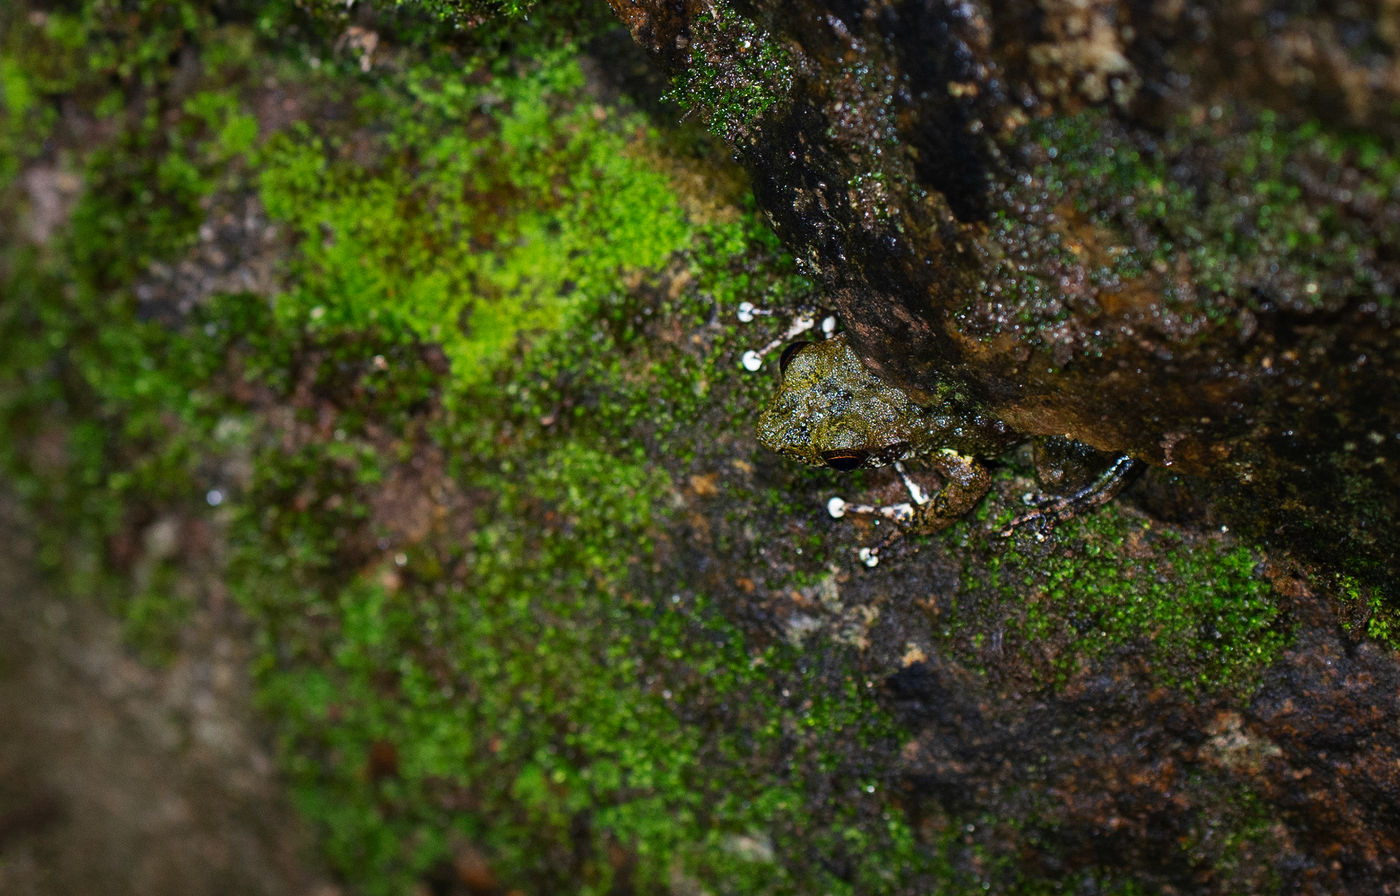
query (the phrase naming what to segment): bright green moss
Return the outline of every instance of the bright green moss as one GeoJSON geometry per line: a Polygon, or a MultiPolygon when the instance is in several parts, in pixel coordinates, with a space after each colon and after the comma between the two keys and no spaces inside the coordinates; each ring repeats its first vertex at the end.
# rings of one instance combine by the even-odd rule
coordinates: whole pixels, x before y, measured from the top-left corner
{"type": "Polygon", "coordinates": [[[1400,611],[1386,602],[1377,588],[1364,586],[1353,576],[1340,576],[1336,586],[1339,597],[1338,608],[1343,626],[1353,638],[1363,635],[1384,645],[1391,650],[1400,650],[1400,611]]]}
{"type": "Polygon", "coordinates": [[[36,152],[53,119],[52,110],[44,110],[39,103],[37,93],[27,72],[7,54],[0,56],[0,187],[6,185],[18,174],[23,159],[36,152]]]}
{"type": "Polygon", "coordinates": [[[595,303],[618,287],[631,270],[658,266],[690,238],[691,226],[681,213],[667,179],[632,158],[631,142],[647,132],[638,119],[598,120],[581,100],[582,76],[572,59],[556,56],[543,62],[530,76],[472,89],[426,68],[411,70],[383,96],[364,101],[386,136],[368,167],[338,158],[337,148],[302,127],[274,139],[265,152],[261,195],[270,213],[298,233],[302,258],[298,288],[278,301],[279,314],[296,326],[359,327],[391,319],[444,346],[460,385],[480,382],[513,353],[523,336],[581,326],[595,303]],[[485,102],[497,107],[485,134],[480,110],[485,102]]]}
{"type": "MultiPolygon", "coordinates": [[[[395,5],[402,7],[419,8],[458,28],[478,28],[493,19],[500,18],[509,20],[525,18],[537,6],[537,0],[394,0],[395,5]]],[[[336,8],[342,6],[339,0],[307,0],[320,14],[329,16],[341,11],[336,8]]]]}
{"type": "MultiPolygon", "coordinates": [[[[299,803],[326,826],[332,855],[357,872],[367,892],[391,892],[437,860],[454,837],[487,846],[508,879],[537,891],[608,892],[620,883],[604,849],[610,842],[635,855],[634,883],[648,890],[665,885],[678,870],[730,892],[852,892],[845,883],[777,859],[794,851],[868,856],[857,893],[889,872],[879,849],[909,832],[893,817],[886,832],[861,830],[854,820],[810,829],[809,786],[841,770],[823,766],[822,752],[835,732],[888,735],[865,690],[854,685],[832,692],[821,678],[783,673],[798,658],[778,648],[750,656],[735,633],[698,604],[623,600],[601,588],[637,558],[617,553],[608,567],[578,547],[636,543],[617,498],[598,495],[595,523],[575,504],[567,542],[548,530],[535,535],[509,522],[528,508],[507,498],[468,555],[471,580],[443,591],[383,586],[384,575],[368,575],[347,585],[330,608],[317,601],[277,610],[291,621],[310,611],[315,624],[281,629],[276,643],[294,655],[325,656],[312,671],[278,664],[263,689],[265,705],[283,719],[291,755],[322,757],[297,773],[299,803]],[[719,732],[693,723],[724,701],[743,698],[753,724],[719,732]],[[561,863],[542,860],[559,843],[576,841],[579,819],[588,819],[587,852],[561,863]],[[475,809],[445,814],[420,794],[455,792],[475,809]],[[810,697],[805,703],[775,702],[774,675],[810,697]],[[789,788],[769,785],[768,762],[780,762],[796,776],[789,788]],[[393,754],[392,770],[366,776],[374,750],[393,754]]],[[[548,489],[520,494],[518,501],[570,503],[566,492],[548,489]]],[[[411,583],[416,572],[412,560],[391,578],[411,583]]],[[[911,849],[907,860],[927,865],[934,857],[911,849]]],[[[265,599],[252,591],[244,596],[255,609],[265,599]]]]}

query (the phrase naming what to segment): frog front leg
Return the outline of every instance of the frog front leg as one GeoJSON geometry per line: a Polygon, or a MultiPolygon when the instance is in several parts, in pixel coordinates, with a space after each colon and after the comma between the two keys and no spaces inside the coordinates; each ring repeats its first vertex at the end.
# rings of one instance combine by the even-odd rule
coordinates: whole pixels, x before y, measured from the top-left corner
{"type": "Polygon", "coordinates": [[[974,457],[963,455],[951,449],[942,449],[927,456],[927,460],[940,472],[944,480],[943,487],[926,503],[922,504],[908,528],[918,534],[926,534],[946,528],[968,513],[989,491],[992,481],[989,469],[974,457]]]}
{"type": "Polygon", "coordinates": [[[902,464],[895,462],[894,468],[911,496],[911,501],[881,506],[851,505],[839,498],[833,498],[828,504],[829,514],[838,518],[849,512],[880,515],[894,522],[898,527],[876,546],[861,549],[860,558],[868,566],[877,566],[881,552],[905,533],[927,534],[947,528],[973,508],[991,487],[991,476],[986,467],[974,458],[960,454],[950,449],[943,449],[926,456],[926,460],[943,475],[944,485],[930,497],[909,477],[902,464]]]}

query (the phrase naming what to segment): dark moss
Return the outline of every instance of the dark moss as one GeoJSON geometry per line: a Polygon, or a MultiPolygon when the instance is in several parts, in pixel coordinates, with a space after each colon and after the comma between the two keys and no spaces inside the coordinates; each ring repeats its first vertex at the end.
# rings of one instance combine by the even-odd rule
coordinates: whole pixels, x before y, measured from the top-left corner
{"type": "MultiPolygon", "coordinates": [[[[1010,614],[1002,637],[1011,640],[1006,649],[1030,659],[1032,678],[1062,688],[1069,680],[1127,656],[1147,668],[1152,681],[1182,692],[1251,692],[1261,671],[1276,659],[1289,637],[1255,553],[1219,538],[1195,537],[1185,541],[1180,533],[1157,531],[1145,522],[1135,522],[1110,507],[1060,533],[1052,549],[1017,546],[990,563],[983,575],[1002,592],[999,603],[1010,614]]],[[[963,599],[974,606],[985,604],[988,598],[974,590],[963,599]]]]}
{"type": "MultiPolygon", "coordinates": [[[[1400,161],[1375,138],[1327,131],[1315,124],[1293,127],[1269,112],[1259,112],[1244,128],[1184,121],[1152,143],[1135,140],[1106,113],[1093,111],[1032,121],[1025,134],[1037,157],[1023,188],[996,217],[992,236],[1004,255],[986,301],[1004,304],[1010,317],[967,318],[987,336],[1010,329],[1038,347],[1065,343],[1066,334],[1056,327],[1069,318],[1093,320],[1100,303],[1139,291],[1163,291],[1162,307],[1185,333],[1225,322],[1246,328],[1248,312],[1315,312],[1371,303],[1384,313],[1393,306],[1394,265],[1382,249],[1400,235],[1385,209],[1393,201],[1400,161]],[[1084,241],[1078,215],[1101,231],[1102,246],[1084,241]],[[1058,238],[1072,229],[1081,235],[1071,246],[1058,238]]],[[[1070,333],[1091,354],[1111,339],[1108,333],[1070,333]]]]}
{"type": "Polygon", "coordinates": [[[696,18],[689,38],[689,63],[669,96],[688,109],[701,111],[713,133],[732,143],[742,142],[758,119],[782,102],[791,88],[793,73],[789,55],[778,42],[758,25],[722,2],[712,7],[713,15],[696,18]]]}

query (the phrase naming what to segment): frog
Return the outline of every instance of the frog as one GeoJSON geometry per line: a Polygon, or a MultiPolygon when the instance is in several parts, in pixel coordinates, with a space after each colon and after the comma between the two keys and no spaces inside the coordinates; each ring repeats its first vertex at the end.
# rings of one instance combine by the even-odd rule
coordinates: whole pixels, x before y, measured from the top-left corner
{"type": "MultiPolygon", "coordinates": [[[[882,551],[903,533],[928,534],[950,526],[976,506],[991,488],[992,478],[986,460],[1002,455],[1029,438],[950,390],[936,405],[920,405],[901,389],[869,371],[843,333],[824,340],[792,342],[781,354],[779,389],[757,421],[757,439],[765,448],[804,464],[844,471],[893,465],[910,493],[911,502],[879,507],[849,504],[837,497],[827,504],[830,514],[839,518],[847,513],[874,513],[890,518],[898,527],[882,544],[861,550],[861,558],[869,567],[877,564],[882,551]],[[941,474],[943,486],[930,497],[908,476],[902,462],[919,458],[941,474]]],[[[1098,476],[1079,490],[1045,501],[1012,521],[1000,531],[1004,537],[1031,525],[1042,540],[1057,524],[1113,498],[1140,464],[1128,455],[1117,455],[1098,476]]],[[[1058,442],[1098,454],[1063,437],[1058,442]]],[[[1050,447],[1049,437],[1031,437],[1050,447]]]]}

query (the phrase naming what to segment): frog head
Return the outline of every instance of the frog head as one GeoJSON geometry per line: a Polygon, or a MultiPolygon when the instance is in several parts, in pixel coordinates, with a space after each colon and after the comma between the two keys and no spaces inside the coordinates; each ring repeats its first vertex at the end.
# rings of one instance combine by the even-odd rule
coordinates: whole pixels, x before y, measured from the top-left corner
{"type": "Polygon", "coordinates": [[[879,380],[866,368],[842,335],[824,341],[796,343],[788,347],[781,359],[782,381],[777,394],[759,418],[757,439],[767,448],[802,463],[844,470],[880,466],[923,451],[929,434],[929,416],[902,391],[879,380]]]}

